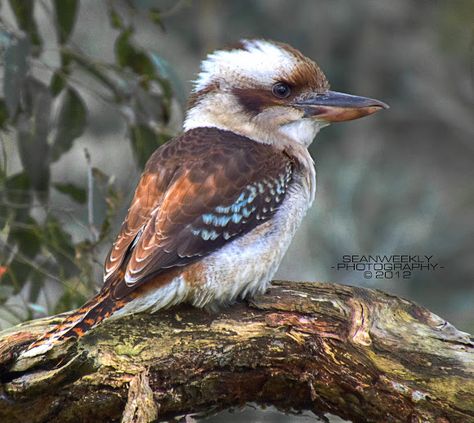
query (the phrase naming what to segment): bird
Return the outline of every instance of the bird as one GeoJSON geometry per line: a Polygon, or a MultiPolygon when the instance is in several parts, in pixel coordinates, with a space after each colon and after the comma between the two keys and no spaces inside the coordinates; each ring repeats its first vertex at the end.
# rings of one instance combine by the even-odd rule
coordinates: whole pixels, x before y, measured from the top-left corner
{"type": "Polygon", "coordinates": [[[308,149],[320,129],[332,123],[360,118],[389,107],[379,100],[332,91],[324,74],[316,63],[288,44],[264,39],[244,39],[233,45],[211,53],[203,60],[191,93],[181,134],[158,148],[148,160],[121,228],[105,260],[102,288],[99,293],[28,347],[22,356],[33,356],[44,353],[65,340],[80,337],[104,321],[136,313],[151,313],[182,303],[212,310],[266,291],[296,231],[315,198],[316,183],[314,163],[308,149]]]}

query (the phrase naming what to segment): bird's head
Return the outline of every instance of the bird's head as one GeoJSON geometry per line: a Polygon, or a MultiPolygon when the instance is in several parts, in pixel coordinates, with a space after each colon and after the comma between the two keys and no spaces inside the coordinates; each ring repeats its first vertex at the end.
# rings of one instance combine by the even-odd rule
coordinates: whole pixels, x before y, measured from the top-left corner
{"type": "Polygon", "coordinates": [[[311,60],[287,44],[264,40],[243,40],[234,47],[212,53],[201,63],[201,69],[191,96],[184,126],[185,130],[205,126],[212,126],[238,133],[263,142],[277,144],[283,137],[307,146],[311,143],[319,129],[333,122],[350,120],[371,114],[388,106],[378,100],[330,91],[327,79],[319,67],[311,60]]]}

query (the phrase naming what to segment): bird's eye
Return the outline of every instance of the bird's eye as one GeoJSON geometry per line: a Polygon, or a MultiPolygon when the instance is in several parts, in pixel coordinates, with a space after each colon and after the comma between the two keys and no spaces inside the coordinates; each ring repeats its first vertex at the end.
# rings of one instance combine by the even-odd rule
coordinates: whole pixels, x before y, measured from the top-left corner
{"type": "Polygon", "coordinates": [[[272,92],[275,97],[281,98],[285,98],[289,97],[291,93],[291,89],[289,85],[285,83],[281,82],[279,82],[274,84],[272,88],[272,92]]]}

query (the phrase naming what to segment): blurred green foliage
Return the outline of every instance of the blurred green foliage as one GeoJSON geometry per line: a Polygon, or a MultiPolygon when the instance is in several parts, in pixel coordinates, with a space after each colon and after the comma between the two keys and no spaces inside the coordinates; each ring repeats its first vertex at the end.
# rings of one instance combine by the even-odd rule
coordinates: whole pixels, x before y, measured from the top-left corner
{"type": "MultiPolygon", "coordinates": [[[[30,319],[38,313],[57,312],[79,306],[94,288],[94,264],[99,249],[110,244],[111,223],[121,203],[122,195],[115,185],[114,179],[91,165],[91,158],[86,151],[88,166],[88,187],[69,182],[52,181],[51,168],[88,129],[88,116],[91,112],[81,90],[81,75],[94,79],[106,102],[113,104],[127,116],[128,134],[138,167],[142,168],[150,153],[170,137],[165,128],[169,121],[173,90],[163,70],[163,61],[156,53],[145,49],[134,38],[135,28],[130,18],[136,12],[134,2],[108,2],[109,22],[102,23],[118,31],[114,48],[113,61],[98,61],[83,53],[70,39],[75,27],[83,25],[79,18],[80,0],[53,0],[41,3],[30,0],[10,0],[8,3],[16,25],[0,17],[0,52],[3,57],[3,87],[0,99],[0,142],[3,149],[3,160],[0,166],[0,307],[10,315],[12,324],[24,319],[7,300],[20,292],[30,319]],[[55,190],[63,194],[79,205],[87,205],[89,213],[88,236],[78,241],[62,222],[60,214],[51,204],[51,193],[55,190]],[[55,46],[43,41],[36,18],[36,10],[41,6],[45,9],[54,27],[56,38],[55,46]],[[59,299],[46,310],[39,303],[40,292],[48,283],[55,282],[63,286],[59,299]],[[21,169],[12,175],[6,170],[11,157],[6,152],[4,141],[6,136],[15,138],[21,169]],[[106,210],[99,222],[94,222],[94,194],[97,190],[105,201],[106,210]],[[56,65],[45,64],[43,58],[44,51],[56,51],[59,57],[56,65]],[[36,71],[47,68],[47,76],[36,71]],[[83,74],[76,75],[78,68],[83,74]]],[[[140,12],[145,14],[158,31],[162,31],[159,9],[142,7],[140,12]]]]}

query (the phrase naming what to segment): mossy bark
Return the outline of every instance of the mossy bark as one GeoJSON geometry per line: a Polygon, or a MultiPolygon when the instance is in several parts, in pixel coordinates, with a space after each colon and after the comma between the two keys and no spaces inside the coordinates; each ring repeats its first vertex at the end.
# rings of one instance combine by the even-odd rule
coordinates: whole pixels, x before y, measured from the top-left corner
{"type": "Polygon", "coordinates": [[[247,303],[240,303],[214,314],[184,306],[151,315],[140,315],[105,323],[80,340],[59,346],[47,355],[36,359],[16,360],[16,352],[60,317],[25,323],[0,334],[1,391],[0,396],[0,422],[79,422],[98,421],[151,422],[203,411],[211,412],[251,402],[274,405],[283,410],[310,410],[319,415],[329,412],[355,422],[474,422],[474,343],[472,339],[429,311],[410,302],[378,291],[338,285],[315,283],[276,282],[267,293],[247,303]]]}

